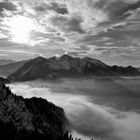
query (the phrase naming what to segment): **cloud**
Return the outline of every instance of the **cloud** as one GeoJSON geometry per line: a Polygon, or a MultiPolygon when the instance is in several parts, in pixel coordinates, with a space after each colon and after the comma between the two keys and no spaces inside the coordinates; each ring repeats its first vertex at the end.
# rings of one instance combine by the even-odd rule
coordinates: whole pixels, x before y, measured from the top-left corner
{"type": "MultiPolygon", "coordinates": [[[[21,45],[16,39],[16,42],[12,39],[12,35],[9,31],[11,27],[8,26],[12,19],[17,19],[14,17],[25,17],[31,20],[36,28],[31,29],[30,40],[26,42],[25,46],[28,45],[34,51],[38,50],[43,56],[50,54],[45,51],[47,47],[47,51],[54,52],[62,54],[62,53],[67,52],[76,56],[82,56],[89,55],[89,52],[85,51],[84,48],[78,51],[79,46],[90,46],[95,51],[90,51],[90,56],[95,57],[101,59],[104,57],[111,56],[112,51],[110,51],[110,47],[115,47],[114,54],[116,49],[120,50],[120,46],[126,48],[130,46],[134,46],[134,40],[139,40],[140,34],[139,35],[140,29],[140,1],[138,0],[75,0],[38,0],[14,0],[10,1],[6,0],[0,2],[0,10],[1,14],[0,21],[0,37],[4,40],[0,40],[2,45],[10,48],[11,43],[17,44],[17,47],[21,45]],[[107,50],[104,51],[100,48],[109,46],[107,50]],[[95,45],[97,48],[96,52],[94,49],[95,45]],[[109,38],[109,40],[104,40],[105,38],[109,38]],[[8,20],[10,22],[4,22],[8,20]],[[3,43],[5,39],[5,45],[3,43]],[[91,52],[93,53],[91,56],[91,52]]],[[[112,58],[109,57],[106,62],[111,64],[112,58]]],[[[19,30],[23,28],[19,26],[19,30]]],[[[120,62],[121,65],[125,64],[120,62]]],[[[136,46],[138,46],[138,41],[136,46]]],[[[134,51],[132,48],[132,52],[134,51]]],[[[121,54],[122,52],[118,52],[121,54]]],[[[118,53],[115,54],[118,55],[118,53]]]]}
{"type": "Polygon", "coordinates": [[[76,16],[70,17],[59,16],[57,17],[53,17],[51,20],[52,24],[56,27],[62,31],[67,33],[68,32],[73,32],[84,33],[84,31],[82,29],[80,23],[81,25],[82,19],[80,17],[76,16]]]}
{"type": "Polygon", "coordinates": [[[125,18],[131,15],[132,14],[127,11],[133,11],[140,7],[140,1],[138,0],[134,1],[136,0],[132,1],[134,0],[130,1],[132,0],[128,1],[124,0],[116,0],[110,1],[106,0],[103,2],[102,0],[98,0],[96,3],[96,6],[100,9],[101,9],[109,14],[109,18],[114,20],[121,19],[125,18]]]}
{"type": "Polygon", "coordinates": [[[0,49],[0,54],[1,54],[0,58],[3,59],[4,56],[5,59],[10,58],[11,58],[11,55],[13,59],[16,60],[20,61],[24,59],[22,58],[26,59],[24,58],[29,59],[33,57],[41,56],[43,55],[38,52],[32,50],[28,50],[24,49],[25,50],[21,49],[15,49],[13,46],[13,49],[7,49],[9,50],[4,49],[0,49]]]}
{"type": "Polygon", "coordinates": [[[16,11],[17,10],[15,5],[13,3],[9,2],[0,2],[0,12],[1,12],[5,9],[11,11],[16,11]]]}
{"type": "MultiPolygon", "coordinates": [[[[78,94],[74,94],[66,93],[64,90],[64,93],[60,92],[59,92],[55,89],[51,89],[47,87],[52,85],[51,84],[55,87],[55,83],[43,83],[38,81],[34,82],[28,83],[30,82],[22,83],[17,83],[9,85],[13,92],[18,95],[21,95],[26,98],[37,97],[41,97],[46,99],[64,108],[66,115],[70,122],[73,129],[80,134],[81,134],[90,138],[88,139],[91,139],[91,137],[99,138],[100,139],[104,138],[104,140],[139,140],[140,135],[139,130],[140,132],[140,124],[138,123],[140,120],[140,114],[132,112],[123,112],[109,107],[98,105],[93,102],[91,102],[91,98],[86,95],[86,96],[82,95],[82,93],[80,93],[73,88],[73,92],[78,94]],[[58,92],[53,92],[53,91],[57,91],[58,92]]],[[[69,82],[72,84],[71,81],[64,81],[68,83],[68,87],[66,88],[70,88],[72,90],[70,84],[69,86],[69,82]]]]}
{"type": "Polygon", "coordinates": [[[61,5],[57,3],[51,2],[53,3],[47,4],[44,3],[34,8],[34,9],[38,11],[43,11],[41,12],[51,10],[57,12],[59,14],[63,14],[61,15],[68,14],[68,12],[67,7],[66,7],[63,5],[61,5]]]}

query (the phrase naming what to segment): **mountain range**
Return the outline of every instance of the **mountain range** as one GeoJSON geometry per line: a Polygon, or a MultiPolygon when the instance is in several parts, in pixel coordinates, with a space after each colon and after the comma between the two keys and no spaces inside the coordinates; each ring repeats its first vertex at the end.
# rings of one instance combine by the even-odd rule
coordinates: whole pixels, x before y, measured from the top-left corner
{"type": "Polygon", "coordinates": [[[16,82],[17,81],[29,81],[39,79],[52,79],[66,77],[72,77],[77,78],[75,77],[99,76],[136,76],[140,75],[140,72],[135,68],[131,66],[125,67],[119,66],[113,65],[115,66],[110,66],[104,63],[99,60],[88,57],[81,58],[77,57],[73,57],[68,55],[64,55],[60,57],[53,57],[49,58],[39,57],[35,58],[21,64],[20,63],[21,67],[18,68],[14,73],[10,74],[7,78],[8,80],[16,82]]]}

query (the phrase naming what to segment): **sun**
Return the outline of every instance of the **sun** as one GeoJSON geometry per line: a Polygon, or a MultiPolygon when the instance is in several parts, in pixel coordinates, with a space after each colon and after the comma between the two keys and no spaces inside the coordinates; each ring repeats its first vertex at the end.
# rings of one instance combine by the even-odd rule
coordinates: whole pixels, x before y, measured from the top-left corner
{"type": "Polygon", "coordinates": [[[16,16],[6,19],[4,23],[6,25],[8,33],[12,42],[24,44],[28,44],[32,42],[31,37],[32,30],[33,32],[36,28],[36,26],[32,18],[19,15],[17,16],[16,16]]]}

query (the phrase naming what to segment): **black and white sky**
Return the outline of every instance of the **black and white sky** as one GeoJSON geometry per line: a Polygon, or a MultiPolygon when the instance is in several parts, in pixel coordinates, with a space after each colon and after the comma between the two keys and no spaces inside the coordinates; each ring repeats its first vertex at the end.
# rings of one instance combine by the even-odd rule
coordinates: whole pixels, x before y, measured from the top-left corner
{"type": "Polygon", "coordinates": [[[117,64],[118,65],[127,65],[140,66],[140,0],[0,0],[0,59],[8,59],[19,60],[31,58],[38,56],[50,57],[55,55],[58,56],[64,54],[68,54],[74,56],[80,56],[78,57],[88,56],[99,59],[111,65],[117,64]]]}

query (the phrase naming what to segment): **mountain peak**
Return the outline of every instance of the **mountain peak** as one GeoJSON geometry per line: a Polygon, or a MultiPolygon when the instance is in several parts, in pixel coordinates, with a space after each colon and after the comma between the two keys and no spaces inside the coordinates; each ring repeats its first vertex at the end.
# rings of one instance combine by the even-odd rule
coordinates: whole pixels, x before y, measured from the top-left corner
{"type": "Polygon", "coordinates": [[[134,67],[130,65],[126,68],[133,69],[134,69],[134,67]]]}
{"type": "Polygon", "coordinates": [[[69,55],[65,54],[61,56],[60,59],[72,59],[73,57],[69,55]]]}
{"type": "Polygon", "coordinates": [[[37,62],[41,62],[46,60],[46,58],[41,56],[39,56],[33,59],[32,60],[32,61],[37,62]]]}

